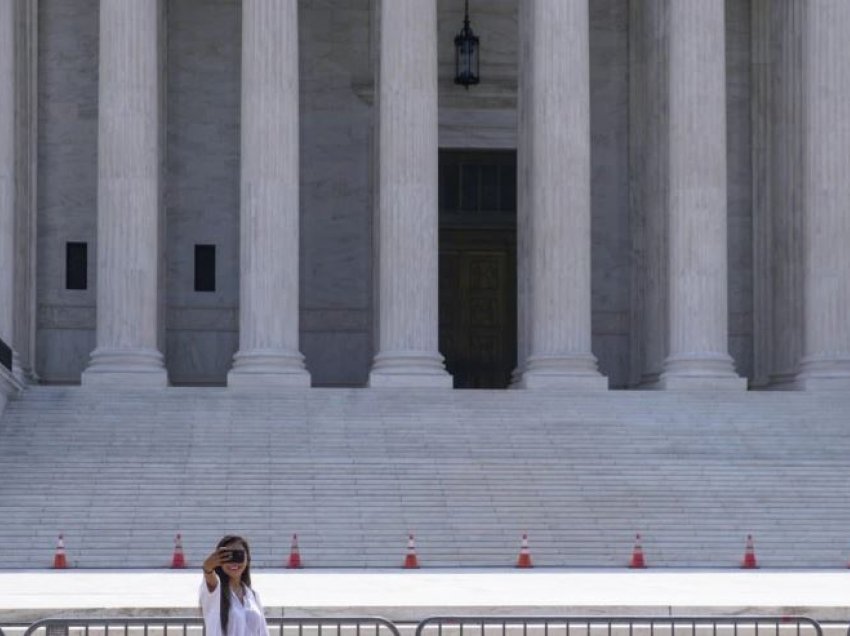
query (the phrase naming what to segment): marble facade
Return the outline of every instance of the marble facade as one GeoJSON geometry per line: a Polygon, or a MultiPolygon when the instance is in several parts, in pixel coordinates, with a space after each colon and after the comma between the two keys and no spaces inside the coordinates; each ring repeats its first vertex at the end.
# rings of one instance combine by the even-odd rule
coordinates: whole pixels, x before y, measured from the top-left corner
{"type": "Polygon", "coordinates": [[[324,386],[452,385],[436,343],[436,149],[518,149],[518,193],[519,361],[515,385],[564,388],[689,387],[767,388],[850,387],[850,305],[847,215],[839,183],[850,182],[850,165],[828,141],[839,116],[825,83],[847,91],[843,60],[843,42],[812,36],[843,18],[841,1],[681,0],[569,0],[496,0],[470,6],[472,24],[481,37],[482,83],[468,91],[453,84],[453,37],[462,21],[462,3],[445,0],[326,0],[157,0],[155,16],[135,17],[136,0],[0,0],[9,20],[0,40],[14,55],[0,69],[0,81],[14,89],[0,104],[0,190],[0,227],[0,337],[14,346],[18,379],[63,384],[150,378],[154,384],[286,384],[324,386]],[[65,287],[65,246],[69,241],[88,244],[88,287],[82,291],[65,287]],[[192,286],[194,245],[216,245],[216,291],[196,292],[192,286]],[[544,30],[560,16],[571,37],[546,39],[544,30]],[[119,123],[135,107],[136,132],[119,123]],[[114,81],[107,69],[130,55],[114,81]]]}

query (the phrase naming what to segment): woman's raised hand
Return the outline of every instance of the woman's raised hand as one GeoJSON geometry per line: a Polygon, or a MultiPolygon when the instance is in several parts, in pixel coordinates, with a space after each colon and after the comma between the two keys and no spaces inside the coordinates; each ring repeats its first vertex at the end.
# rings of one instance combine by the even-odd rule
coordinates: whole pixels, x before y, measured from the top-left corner
{"type": "Polygon", "coordinates": [[[205,573],[208,574],[212,573],[216,568],[230,561],[231,557],[231,550],[221,547],[223,548],[218,548],[209,555],[204,561],[202,566],[205,573]]]}

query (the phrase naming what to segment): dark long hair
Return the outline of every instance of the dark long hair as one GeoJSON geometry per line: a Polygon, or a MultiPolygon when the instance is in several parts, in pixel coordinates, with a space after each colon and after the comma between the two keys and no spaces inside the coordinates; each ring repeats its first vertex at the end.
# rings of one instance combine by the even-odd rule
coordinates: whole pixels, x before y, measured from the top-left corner
{"type": "MultiPolygon", "coordinates": [[[[229,615],[231,604],[229,582],[229,577],[224,571],[222,567],[217,567],[215,571],[219,578],[220,582],[220,620],[222,632],[222,636],[226,636],[229,619],[229,615]]],[[[251,584],[250,571],[250,564],[251,560],[248,542],[240,536],[234,535],[225,535],[218,543],[216,547],[217,549],[225,546],[231,543],[240,542],[244,547],[246,554],[246,567],[241,576],[241,583],[245,586],[250,588],[251,584]]]]}

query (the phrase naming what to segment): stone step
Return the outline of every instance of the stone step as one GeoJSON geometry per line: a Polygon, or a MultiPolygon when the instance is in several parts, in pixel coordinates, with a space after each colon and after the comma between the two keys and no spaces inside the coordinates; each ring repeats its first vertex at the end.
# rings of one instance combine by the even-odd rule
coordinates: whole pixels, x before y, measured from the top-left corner
{"type": "Polygon", "coordinates": [[[612,392],[601,395],[539,394],[529,392],[318,390],[282,391],[276,394],[215,388],[99,393],[79,387],[36,387],[9,405],[0,423],[0,556],[3,567],[44,567],[50,563],[57,533],[64,531],[78,567],[158,567],[168,560],[174,535],[180,530],[190,559],[200,559],[221,534],[235,528],[252,538],[258,565],[279,566],[294,531],[316,567],[396,567],[403,554],[407,531],[413,530],[430,566],[502,566],[514,560],[520,532],[529,531],[537,560],[548,565],[621,566],[629,556],[634,532],[640,531],[655,566],[734,566],[741,557],[746,533],[756,533],[759,555],[769,567],[844,567],[850,548],[845,528],[850,527],[850,396],[794,393],[678,394],[659,392],[612,392]]]}

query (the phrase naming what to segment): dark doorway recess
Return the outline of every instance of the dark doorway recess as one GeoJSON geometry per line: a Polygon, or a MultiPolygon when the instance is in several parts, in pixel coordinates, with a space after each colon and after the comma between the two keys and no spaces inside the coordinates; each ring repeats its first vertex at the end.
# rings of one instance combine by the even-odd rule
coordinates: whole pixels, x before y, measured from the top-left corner
{"type": "Polygon", "coordinates": [[[453,375],[455,388],[506,388],[516,365],[517,334],[516,267],[516,151],[477,151],[440,150],[440,157],[439,331],[440,351],[445,356],[447,369],[453,375]]]}

